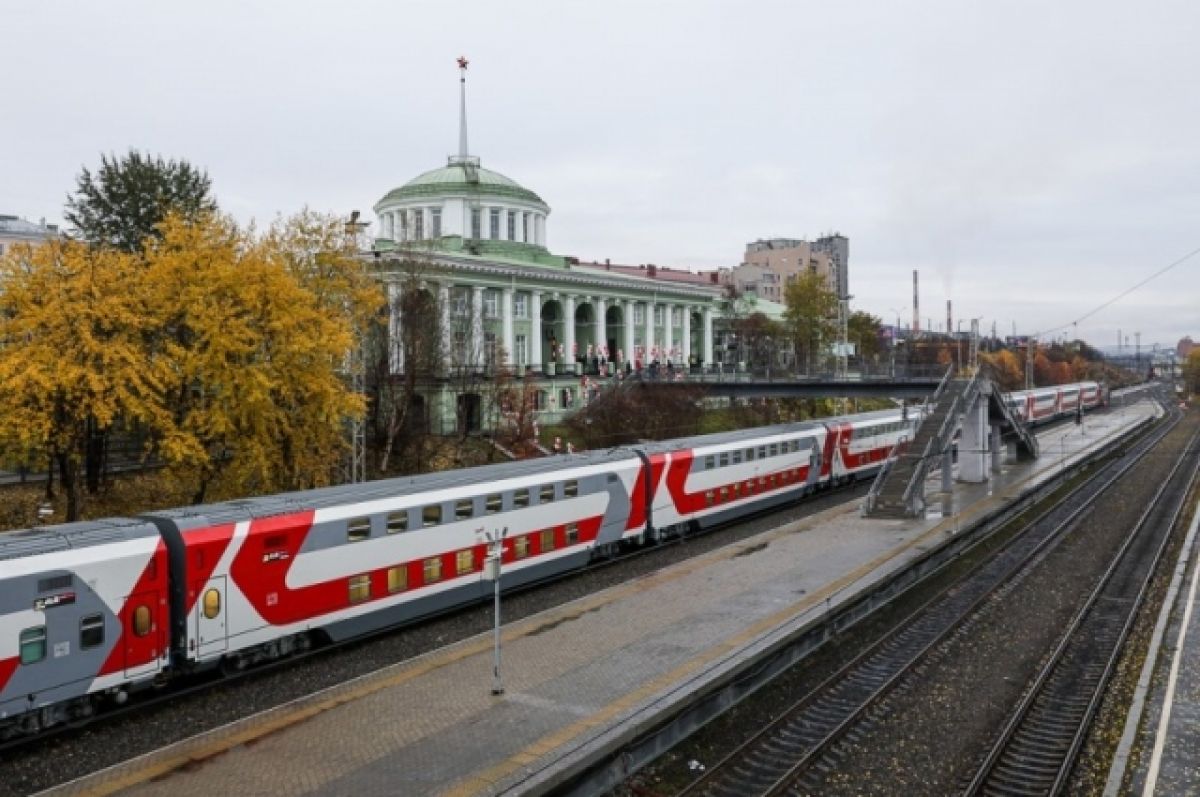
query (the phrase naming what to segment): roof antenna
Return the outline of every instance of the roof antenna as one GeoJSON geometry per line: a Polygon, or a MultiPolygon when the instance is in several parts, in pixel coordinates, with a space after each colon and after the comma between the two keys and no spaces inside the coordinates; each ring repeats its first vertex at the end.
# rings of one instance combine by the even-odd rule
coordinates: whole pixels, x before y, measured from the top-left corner
{"type": "Polygon", "coordinates": [[[462,160],[466,160],[469,156],[466,111],[465,84],[466,80],[466,74],[469,62],[465,56],[459,56],[457,61],[460,71],[460,116],[459,149],[458,157],[462,160]]]}

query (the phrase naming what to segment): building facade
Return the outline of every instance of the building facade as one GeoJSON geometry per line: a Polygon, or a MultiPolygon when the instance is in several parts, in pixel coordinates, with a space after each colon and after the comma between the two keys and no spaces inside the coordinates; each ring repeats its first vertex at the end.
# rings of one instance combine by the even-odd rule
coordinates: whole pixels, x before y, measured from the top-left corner
{"type": "Polygon", "coordinates": [[[848,238],[835,233],[811,241],[783,238],[761,239],[747,244],[741,265],[729,270],[725,280],[740,293],[752,295],[778,303],[785,302],[787,286],[803,273],[815,273],[821,276],[829,290],[840,298],[848,296],[848,238]]]}
{"type": "Polygon", "coordinates": [[[370,257],[388,292],[390,313],[387,340],[387,372],[392,381],[420,373],[419,401],[429,429],[437,434],[490,425],[494,416],[487,407],[492,380],[518,378],[535,389],[539,419],[551,423],[578,409],[604,380],[647,367],[681,372],[713,363],[714,320],[719,313],[722,288],[713,278],[667,269],[651,273],[552,255],[546,244],[550,207],[538,194],[503,175],[485,168],[467,149],[464,81],[459,150],[443,167],[422,174],[385,194],[374,206],[378,228],[370,257]],[[666,271],[681,278],[659,279],[666,271]]]}
{"type": "Polygon", "coordinates": [[[0,215],[0,256],[6,254],[13,245],[21,243],[28,244],[35,246],[59,235],[58,225],[48,224],[43,220],[39,223],[30,222],[13,215],[0,215]]]}

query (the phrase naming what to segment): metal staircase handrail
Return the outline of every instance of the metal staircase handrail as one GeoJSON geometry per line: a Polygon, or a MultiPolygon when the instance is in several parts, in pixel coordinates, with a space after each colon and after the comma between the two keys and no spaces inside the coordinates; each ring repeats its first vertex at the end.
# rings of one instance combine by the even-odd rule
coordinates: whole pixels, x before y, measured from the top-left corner
{"type": "Polygon", "coordinates": [[[903,503],[908,506],[917,487],[922,487],[928,466],[931,450],[944,451],[957,425],[957,418],[960,406],[968,403],[978,391],[978,382],[979,376],[976,371],[963,389],[954,399],[939,428],[928,440],[913,474],[903,494],[903,503]]]}

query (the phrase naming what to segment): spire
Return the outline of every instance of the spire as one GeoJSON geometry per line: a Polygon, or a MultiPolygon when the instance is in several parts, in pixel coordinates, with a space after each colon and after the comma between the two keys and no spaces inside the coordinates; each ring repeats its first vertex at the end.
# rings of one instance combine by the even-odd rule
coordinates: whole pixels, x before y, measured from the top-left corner
{"type": "Polygon", "coordinates": [[[466,160],[469,156],[466,111],[466,98],[465,91],[466,73],[469,63],[465,56],[460,56],[457,60],[460,71],[460,116],[459,149],[458,155],[459,159],[466,160]]]}

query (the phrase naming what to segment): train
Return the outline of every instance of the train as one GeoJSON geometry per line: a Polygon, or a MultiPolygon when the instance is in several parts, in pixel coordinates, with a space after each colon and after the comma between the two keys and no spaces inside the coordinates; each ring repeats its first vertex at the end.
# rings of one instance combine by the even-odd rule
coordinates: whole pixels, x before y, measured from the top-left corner
{"type": "MultiPolygon", "coordinates": [[[[502,537],[502,584],[508,589],[569,572],[626,547],[693,532],[796,500],[817,490],[873,475],[912,436],[923,410],[906,407],[588,452],[151,512],[139,516],[50,525],[0,534],[0,741],[28,736],[62,723],[83,721],[143,690],[166,686],[182,676],[220,669],[226,673],[427,617],[489,596],[493,586],[483,578],[489,535],[502,537]]],[[[1100,404],[1099,386],[1090,383],[1057,387],[1052,411],[1040,390],[1015,396],[1029,419],[1043,421],[1100,404]]]]}

